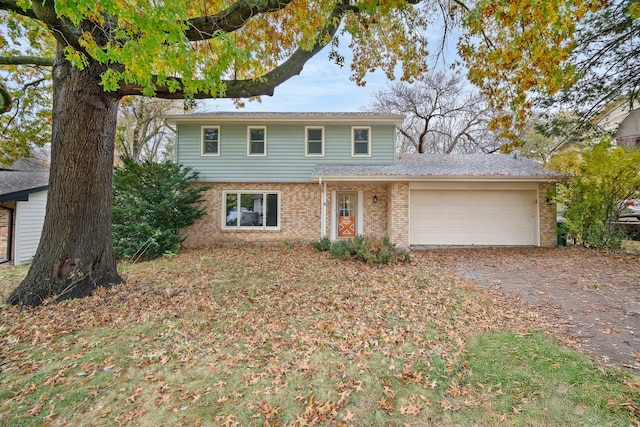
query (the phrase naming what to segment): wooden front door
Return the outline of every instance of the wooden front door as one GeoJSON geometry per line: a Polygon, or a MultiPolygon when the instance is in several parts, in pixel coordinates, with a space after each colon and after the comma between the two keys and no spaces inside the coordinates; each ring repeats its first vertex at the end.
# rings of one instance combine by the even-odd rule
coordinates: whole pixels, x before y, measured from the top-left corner
{"type": "Polygon", "coordinates": [[[351,238],[356,236],[357,225],[356,222],[357,215],[356,211],[357,201],[356,193],[350,192],[341,192],[337,194],[337,204],[338,208],[337,217],[337,234],[338,238],[351,238]]]}

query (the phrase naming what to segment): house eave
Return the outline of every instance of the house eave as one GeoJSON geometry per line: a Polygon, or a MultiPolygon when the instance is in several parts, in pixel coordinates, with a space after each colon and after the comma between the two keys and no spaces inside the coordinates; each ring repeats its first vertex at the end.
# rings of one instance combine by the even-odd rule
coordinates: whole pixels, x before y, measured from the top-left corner
{"type": "Polygon", "coordinates": [[[30,194],[39,192],[44,191],[48,189],[48,185],[44,186],[36,187],[33,188],[11,192],[10,193],[0,194],[0,201],[28,201],[30,194]]]}
{"type": "Polygon", "coordinates": [[[274,113],[218,114],[214,113],[208,114],[184,115],[170,115],[165,117],[165,121],[171,125],[182,124],[212,123],[221,124],[253,124],[258,125],[265,124],[298,124],[317,125],[346,124],[358,126],[359,125],[389,125],[400,126],[404,120],[404,116],[393,114],[380,114],[350,113],[274,113]]]}
{"type": "Polygon", "coordinates": [[[317,183],[320,179],[324,182],[420,182],[436,181],[443,182],[454,182],[458,181],[473,182],[545,182],[549,183],[561,181],[561,177],[538,176],[477,176],[469,175],[447,176],[440,176],[424,175],[420,176],[410,175],[398,175],[394,176],[384,175],[372,175],[362,176],[354,175],[350,176],[342,175],[313,175],[311,178],[317,183]]]}

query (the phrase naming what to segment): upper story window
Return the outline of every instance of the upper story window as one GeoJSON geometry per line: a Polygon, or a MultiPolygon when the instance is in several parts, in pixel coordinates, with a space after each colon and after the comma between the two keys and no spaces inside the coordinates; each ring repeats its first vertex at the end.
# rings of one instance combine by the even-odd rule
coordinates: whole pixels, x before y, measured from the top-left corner
{"type": "Polygon", "coordinates": [[[352,156],[371,156],[370,127],[352,127],[352,156]]]}
{"type": "Polygon", "coordinates": [[[201,132],[201,155],[219,155],[220,145],[220,127],[204,127],[203,125],[201,132]]]}
{"type": "Polygon", "coordinates": [[[324,156],[324,127],[305,127],[306,135],[306,149],[305,156],[324,156]]]}
{"type": "Polygon", "coordinates": [[[266,134],[267,134],[266,127],[248,127],[248,138],[247,155],[266,156],[267,149],[266,134]]]}

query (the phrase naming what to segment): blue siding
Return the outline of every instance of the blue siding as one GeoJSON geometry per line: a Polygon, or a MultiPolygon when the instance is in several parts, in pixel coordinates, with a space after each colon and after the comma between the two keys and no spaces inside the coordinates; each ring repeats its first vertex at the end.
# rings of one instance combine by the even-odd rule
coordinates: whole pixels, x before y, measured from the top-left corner
{"type": "Polygon", "coordinates": [[[311,174],[316,164],[393,164],[395,157],[395,127],[390,125],[380,126],[371,126],[370,136],[371,142],[371,157],[351,157],[351,126],[345,125],[324,126],[325,136],[325,157],[305,157],[305,124],[287,125],[279,124],[267,125],[267,156],[247,156],[247,125],[231,124],[218,124],[213,122],[205,124],[178,124],[177,129],[177,161],[185,166],[189,166],[200,173],[199,181],[207,182],[311,182],[311,174]],[[201,125],[220,126],[220,156],[201,156],[201,125]]]}

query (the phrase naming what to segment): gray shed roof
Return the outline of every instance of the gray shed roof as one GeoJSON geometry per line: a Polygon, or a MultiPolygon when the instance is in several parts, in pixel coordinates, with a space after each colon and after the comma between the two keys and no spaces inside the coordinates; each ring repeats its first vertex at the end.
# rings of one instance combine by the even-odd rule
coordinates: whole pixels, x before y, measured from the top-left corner
{"type": "Polygon", "coordinates": [[[559,179],[562,175],[546,170],[538,163],[532,160],[503,154],[404,154],[398,156],[396,164],[378,165],[317,165],[312,175],[313,179],[377,180],[464,179],[503,179],[526,180],[550,180],[559,179]]]}
{"type": "Polygon", "coordinates": [[[28,194],[47,189],[48,185],[49,171],[49,167],[38,160],[29,158],[31,159],[18,159],[10,166],[0,163],[0,201],[19,201],[28,199],[28,194]]]}

